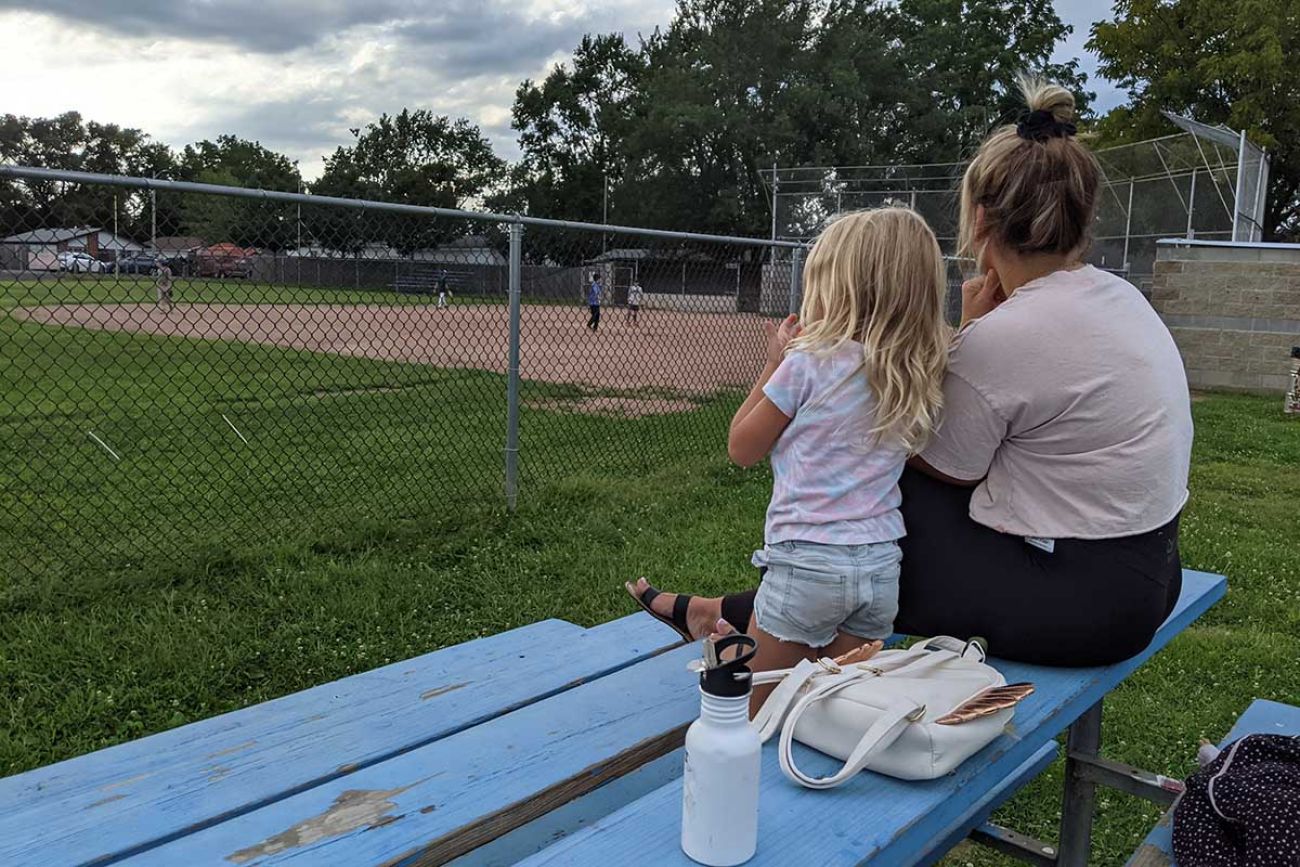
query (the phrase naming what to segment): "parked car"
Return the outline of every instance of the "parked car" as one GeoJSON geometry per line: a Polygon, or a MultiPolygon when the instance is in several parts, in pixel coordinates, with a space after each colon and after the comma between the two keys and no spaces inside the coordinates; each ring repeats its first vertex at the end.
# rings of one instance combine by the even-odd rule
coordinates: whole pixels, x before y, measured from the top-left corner
{"type": "Polygon", "coordinates": [[[157,254],[146,252],[137,252],[118,258],[116,265],[116,274],[134,274],[153,275],[158,271],[161,259],[157,254]]]}
{"type": "Polygon", "coordinates": [[[243,249],[231,244],[219,244],[199,250],[194,256],[197,276],[222,278],[231,277],[249,278],[252,272],[252,260],[243,249]]]}
{"type": "Polygon", "coordinates": [[[84,252],[76,251],[66,251],[58,254],[56,258],[58,270],[79,273],[103,273],[106,269],[105,264],[84,252]]]}
{"type": "Polygon", "coordinates": [[[160,264],[165,263],[170,269],[174,276],[188,276],[191,270],[189,256],[182,254],[168,256],[160,254],[159,259],[160,264]]]}

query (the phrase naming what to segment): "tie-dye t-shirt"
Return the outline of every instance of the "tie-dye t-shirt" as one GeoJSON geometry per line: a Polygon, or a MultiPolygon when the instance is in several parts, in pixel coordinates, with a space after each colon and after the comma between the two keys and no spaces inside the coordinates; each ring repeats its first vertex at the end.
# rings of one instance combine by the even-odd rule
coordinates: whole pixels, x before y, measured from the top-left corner
{"type": "Polygon", "coordinates": [[[874,422],[875,403],[862,364],[864,347],[858,342],[847,342],[830,353],[789,352],[764,388],[764,395],[791,420],[770,452],[775,484],[765,523],[765,542],[806,541],[833,544],[865,544],[895,540],[905,535],[898,482],[908,455],[899,443],[875,442],[870,432],[874,422]]]}

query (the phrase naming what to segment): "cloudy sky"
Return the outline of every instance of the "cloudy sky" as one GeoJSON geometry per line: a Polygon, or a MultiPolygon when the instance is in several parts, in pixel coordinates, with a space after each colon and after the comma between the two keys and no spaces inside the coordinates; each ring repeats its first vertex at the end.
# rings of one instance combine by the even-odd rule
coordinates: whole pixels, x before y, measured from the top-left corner
{"type": "MultiPolygon", "coordinates": [[[[0,112],[48,117],[72,109],[91,119],[137,127],[174,146],[227,132],[254,139],[300,160],[306,177],[319,175],[323,155],[350,138],[346,130],[403,107],[423,107],[477,121],[503,157],[517,153],[508,115],[519,80],[543,75],[550,66],[565,59],[584,32],[622,31],[632,38],[670,20],[674,0],[93,0],[0,0],[0,31],[8,36],[0,72],[0,112]]],[[[1088,27],[1110,4],[1091,0],[1056,0],[1060,15],[1077,30],[1062,53],[1081,57],[1090,73],[1096,62],[1082,51],[1088,27]]],[[[1101,109],[1114,104],[1120,96],[1104,82],[1094,81],[1101,109]]]]}

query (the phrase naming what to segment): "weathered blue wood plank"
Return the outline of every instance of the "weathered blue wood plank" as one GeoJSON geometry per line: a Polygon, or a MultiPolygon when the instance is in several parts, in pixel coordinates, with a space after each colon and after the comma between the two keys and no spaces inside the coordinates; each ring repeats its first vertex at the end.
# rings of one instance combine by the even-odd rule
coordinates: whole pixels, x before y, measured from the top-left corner
{"type": "Polygon", "coordinates": [[[343,865],[441,863],[543,815],[591,789],[678,748],[685,728],[698,715],[698,689],[685,664],[700,651],[687,645],[355,773],[140,854],[129,862],[135,867],[171,867],[178,864],[343,865]]]}
{"type": "Polygon", "coordinates": [[[253,809],[424,745],[653,655],[680,642],[671,631],[641,614],[588,630],[554,619],[428,654],[272,701],[0,781],[0,864],[79,863],[112,860],[253,809]]]}
{"type": "MultiPolygon", "coordinates": [[[[1300,708],[1266,700],[1255,700],[1239,718],[1220,745],[1224,746],[1249,734],[1267,734],[1300,735],[1300,708]]],[[[1128,862],[1133,867],[1156,867],[1160,865],[1172,865],[1172,809],[1164,814],[1155,828],[1142,843],[1128,862]]]]}
{"type": "Polygon", "coordinates": [[[931,865],[942,859],[946,853],[969,836],[970,832],[988,819],[994,811],[1008,800],[1018,791],[1044,771],[1055,759],[1060,751],[1060,746],[1055,740],[1041,746],[1030,758],[981,798],[972,803],[967,812],[936,836],[926,850],[920,854],[914,863],[918,865],[931,865]]]}
{"type": "Polygon", "coordinates": [[[625,805],[662,787],[683,773],[684,750],[679,748],[598,789],[548,813],[544,816],[487,843],[448,863],[448,867],[510,867],[561,839],[606,816],[625,805]]]}
{"type": "MultiPolygon", "coordinates": [[[[797,787],[781,775],[773,745],[765,749],[760,801],[759,852],[750,864],[857,864],[872,858],[882,864],[911,864],[925,856],[929,846],[985,795],[1223,596],[1227,584],[1221,576],[1185,571],[1183,592],[1176,609],[1144,652],[1115,666],[1081,669],[1052,669],[993,660],[1010,681],[1033,681],[1038,691],[1018,707],[1012,730],[944,779],[910,784],[867,772],[837,789],[813,792],[797,787]]],[[[691,865],[679,850],[681,783],[677,780],[523,862],[527,865],[691,865]]],[[[812,773],[826,773],[832,763],[825,757],[804,749],[799,760],[812,773]]]]}

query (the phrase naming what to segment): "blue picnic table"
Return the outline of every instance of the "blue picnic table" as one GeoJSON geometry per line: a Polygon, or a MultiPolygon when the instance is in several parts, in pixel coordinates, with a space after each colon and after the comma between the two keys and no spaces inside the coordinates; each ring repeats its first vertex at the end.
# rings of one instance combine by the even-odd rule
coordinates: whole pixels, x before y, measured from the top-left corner
{"type": "MultiPolygon", "coordinates": [[[[262,865],[555,864],[690,864],[679,848],[681,745],[685,729],[698,713],[698,693],[685,664],[700,652],[650,618],[637,615],[587,629],[554,619],[445,649],[228,714],[0,780],[0,864],[262,865]]],[[[1004,735],[945,779],[913,784],[866,772],[834,791],[810,791],[794,786],[779,773],[773,743],[764,751],[758,864],[930,864],[969,835],[1035,863],[1086,864],[1095,785],[1113,785],[1169,803],[1141,773],[1099,756],[1102,699],[1224,595],[1227,582],[1220,576],[1188,571],[1177,607],[1145,652],[1114,666],[1058,670],[993,660],[1010,681],[1033,681],[1038,691],[1019,706],[1013,724],[1004,735]],[[987,824],[989,814],[1058,756],[1057,736],[1069,730],[1062,840],[1053,847],[987,824]]],[[[799,761],[815,773],[826,758],[809,751],[799,761]]]]}

